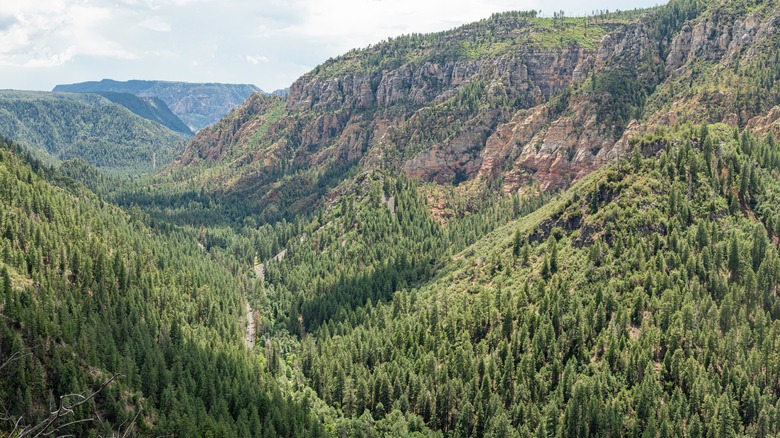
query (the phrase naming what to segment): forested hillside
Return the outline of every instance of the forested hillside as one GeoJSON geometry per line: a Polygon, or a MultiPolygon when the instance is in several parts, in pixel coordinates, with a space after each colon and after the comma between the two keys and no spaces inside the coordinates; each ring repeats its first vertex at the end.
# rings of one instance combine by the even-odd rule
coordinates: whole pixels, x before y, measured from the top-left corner
{"type": "Polygon", "coordinates": [[[776,218],[773,208],[775,141],[765,134],[776,129],[777,6],[774,2],[674,1],[656,10],[588,17],[543,19],[527,13],[505,14],[446,33],[398,38],[329,61],[294,83],[286,101],[258,96],[192,141],[182,160],[159,177],[157,191],[137,191],[123,202],[139,202],[154,218],[206,227],[203,240],[230,249],[265,285],[254,297],[263,353],[272,372],[293,391],[316,391],[321,414],[336,419],[334,429],[352,437],[372,433],[398,435],[431,429],[453,436],[668,436],[772,435],[778,431],[775,343],[778,333],[776,218]],[[216,211],[238,211],[238,199],[254,214],[221,222],[216,211]],[[533,48],[518,62],[508,54],[521,45],[533,48]],[[183,199],[171,195],[195,186],[183,199]],[[670,131],[656,130],[658,125],[676,125],[670,131]],[[484,39],[493,43],[466,50],[484,39]],[[550,201],[549,191],[565,189],[550,201]]]}
{"type": "MultiPolygon", "coordinates": [[[[611,165],[585,179],[529,217],[509,224],[449,260],[430,282],[401,284],[396,292],[347,311],[331,293],[332,312],[303,297],[301,369],[319,395],[351,417],[367,410],[377,419],[396,411],[421,417],[429,427],[459,436],[670,436],[766,436],[778,433],[778,354],[780,306],[777,289],[780,272],[777,245],[777,148],[773,140],[734,135],[732,129],[718,124],[709,128],[684,127],[639,139],[631,162],[611,165]]],[[[269,285],[290,284],[296,277],[269,277],[269,285]]]]}
{"type": "Polygon", "coordinates": [[[153,168],[170,162],[182,149],[187,138],[184,134],[173,131],[157,123],[134,114],[126,108],[98,95],[20,91],[0,91],[0,135],[21,143],[35,153],[38,158],[66,160],[78,157],[103,170],[123,174],[152,172],[153,168]]]}
{"type": "Polygon", "coordinates": [[[176,132],[188,135],[192,135],[192,130],[178,118],[162,100],[156,97],[138,97],[129,93],[105,92],[94,92],[99,95],[113,102],[123,106],[135,114],[147,119],[158,123],[176,132]]]}
{"type": "Polygon", "coordinates": [[[0,267],[3,316],[0,335],[0,399],[6,409],[1,434],[41,423],[64,393],[98,393],[68,418],[88,420],[64,428],[61,433],[200,436],[678,437],[777,436],[780,432],[780,157],[780,88],[780,4],[775,0],[675,0],[655,9],[568,17],[538,17],[534,11],[504,13],[446,32],[398,37],[331,59],[296,81],[286,97],[256,94],[191,140],[180,157],[156,175],[119,181],[80,159],[66,161],[53,171],[8,145],[0,153],[0,267]]]}
{"type": "Polygon", "coordinates": [[[19,146],[3,141],[0,147],[0,304],[3,317],[0,321],[0,431],[11,436],[20,433],[86,436],[92,435],[273,436],[314,436],[320,432],[319,421],[308,414],[306,403],[293,402],[274,384],[262,362],[246,352],[243,343],[243,293],[255,286],[230,263],[217,263],[222,256],[216,251],[205,254],[197,248],[195,235],[172,227],[151,227],[148,216],[136,208],[126,212],[102,201],[79,184],[26,157],[19,146]],[[70,413],[66,410],[81,400],[79,396],[97,391],[96,396],[70,413]],[[64,406],[59,418],[49,414],[64,406]]]}
{"type": "Polygon", "coordinates": [[[732,436],[770,436],[778,432],[778,353],[780,306],[777,291],[780,269],[776,239],[780,228],[776,196],[780,154],[773,136],[760,137],[719,124],[660,129],[631,141],[632,154],[600,170],[551,199],[516,198],[480,206],[477,213],[453,215],[445,225],[432,220],[422,195],[430,188],[383,173],[367,173],[340,187],[336,200],[307,221],[243,228],[237,233],[227,228],[201,236],[210,247],[224,247],[264,282],[251,298],[258,310],[259,344],[269,370],[292,391],[313,391],[328,408],[315,404],[336,430],[353,437],[375,433],[395,436],[431,429],[455,436],[642,436],[732,436]]]}

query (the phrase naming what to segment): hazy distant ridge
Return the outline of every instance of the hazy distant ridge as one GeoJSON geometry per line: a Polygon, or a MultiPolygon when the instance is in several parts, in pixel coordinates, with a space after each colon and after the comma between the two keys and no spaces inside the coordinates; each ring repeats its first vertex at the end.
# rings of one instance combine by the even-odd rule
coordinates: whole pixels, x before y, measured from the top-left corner
{"type": "Polygon", "coordinates": [[[56,86],[53,91],[70,92],[107,92],[128,93],[141,97],[156,97],[164,101],[173,113],[193,130],[197,131],[216,122],[227,114],[233,108],[241,104],[251,95],[263,91],[254,85],[245,84],[197,83],[158,81],[132,80],[124,82],[105,79],[103,80],[56,86]]]}
{"type": "Polygon", "coordinates": [[[125,107],[115,103],[97,94],[89,93],[58,93],[4,90],[0,92],[0,136],[23,143],[32,150],[42,151],[60,160],[82,158],[92,165],[105,170],[115,170],[123,172],[145,172],[171,161],[180,149],[187,137],[164,126],[133,113],[125,107]]]}
{"type": "Polygon", "coordinates": [[[192,135],[193,131],[178,117],[169,108],[159,97],[139,97],[129,93],[125,93],[100,91],[94,93],[100,95],[113,102],[123,106],[135,114],[147,119],[161,124],[176,132],[182,133],[188,135],[192,135]]]}

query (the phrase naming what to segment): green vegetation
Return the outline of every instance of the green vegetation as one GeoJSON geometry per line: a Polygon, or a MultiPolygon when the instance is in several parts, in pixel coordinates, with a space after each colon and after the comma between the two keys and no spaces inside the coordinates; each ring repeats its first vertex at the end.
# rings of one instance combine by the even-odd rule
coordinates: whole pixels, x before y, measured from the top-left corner
{"type": "MultiPolygon", "coordinates": [[[[780,340],[780,304],[776,292],[780,262],[777,249],[771,241],[778,218],[776,209],[775,152],[767,142],[734,140],[730,129],[714,125],[702,141],[699,130],[686,127],[644,141],[661,148],[661,156],[635,160],[635,166],[609,167],[591,176],[540,212],[505,227],[457,257],[437,272],[437,281],[396,291],[393,298],[354,308],[308,329],[300,356],[302,369],[319,395],[351,417],[368,409],[376,419],[395,411],[421,417],[429,427],[457,435],[479,436],[512,433],[561,436],[686,434],[763,435],[776,433],[777,380],[763,377],[778,374],[775,344],[780,340]],[[705,161],[708,142],[725,146],[705,161]]],[[[304,313],[303,324],[319,320],[304,313]]]]}
{"type": "Polygon", "coordinates": [[[241,104],[251,95],[263,91],[253,85],[238,84],[194,83],[159,81],[131,80],[124,82],[105,79],[97,82],[87,82],[56,86],[53,91],[81,93],[107,92],[132,94],[142,98],[158,98],[164,102],[176,116],[188,126],[192,131],[196,132],[216,122],[229,113],[231,109],[241,104]],[[193,105],[193,101],[198,101],[197,105],[193,105]]]}
{"type": "Polygon", "coordinates": [[[631,142],[635,150],[628,163],[604,168],[544,205],[527,199],[473,207],[477,214],[457,214],[445,225],[430,219],[415,183],[378,173],[365,174],[339,187],[339,199],[307,219],[239,229],[209,226],[198,237],[208,251],[226,255],[246,272],[262,263],[264,280],[249,296],[260,311],[258,348],[270,373],[292,393],[307,394],[331,432],[349,436],[440,431],[453,436],[546,434],[557,436],[673,434],[776,434],[777,381],[763,377],[777,374],[774,344],[778,343],[780,306],[776,293],[780,263],[774,240],[780,228],[779,193],[774,175],[780,170],[780,156],[771,137],[759,140],[721,125],[660,130],[631,142]],[[498,225],[536,210],[482,238],[498,225]]]}
{"type": "MultiPolygon", "coordinates": [[[[772,32],[754,42],[749,39],[733,42],[745,44],[751,48],[739,47],[733,54],[718,62],[714,62],[706,56],[689,59],[678,72],[661,85],[649,99],[647,113],[652,114],[662,110],[676,112],[680,120],[698,123],[733,118],[743,129],[751,118],[764,114],[780,103],[780,87],[777,82],[780,77],[780,36],[772,32]]],[[[764,19],[776,14],[777,8],[774,2],[759,0],[731,0],[712,3],[699,0],[681,0],[671,3],[654,14],[651,22],[659,42],[659,54],[664,57],[668,55],[672,39],[676,32],[669,32],[687,20],[697,17],[693,24],[706,21],[712,29],[730,28],[735,21],[744,21],[751,14],[764,19]]],[[[750,38],[750,33],[744,33],[733,38],[750,38]]]]}
{"type": "Polygon", "coordinates": [[[18,146],[3,142],[0,146],[0,299],[3,317],[0,321],[0,407],[3,413],[0,431],[11,435],[41,421],[56,409],[60,396],[97,390],[113,376],[117,377],[93,399],[61,422],[84,419],[57,432],[77,436],[122,434],[131,431],[144,436],[161,434],[231,436],[313,436],[321,431],[319,421],[309,415],[306,402],[294,402],[281,393],[260,360],[244,351],[242,291],[254,287],[246,276],[237,275],[234,265],[217,263],[219,252],[202,253],[195,244],[197,235],[173,228],[150,228],[148,216],[136,208],[125,212],[100,200],[77,183],[24,156],[18,146]]]}
{"type": "Polygon", "coordinates": [[[163,101],[155,97],[140,98],[128,93],[106,92],[94,92],[97,94],[115,103],[123,106],[135,114],[147,119],[158,123],[172,130],[189,136],[194,132],[186,125],[174,114],[171,111],[163,101]]]}
{"type": "Polygon", "coordinates": [[[10,91],[1,91],[0,96],[0,131],[7,137],[30,147],[39,156],[47,154],[61,160],[80,158],[103,170],[121,174],[150,173],[154,164],[161,166],[171,161],[175,155],[182,151],[186,137],[149,120],[140,117],[100,96],[81,94],[10,91]]]}
{"type": "MultiPolygon", "coordinates": [[[[285,103],[284,101],[280,99],[273,104],[263,115],[263,119],[262,123],[253,134],[247,143],[250,150],[257,148],[262,140],[266,139],[266,134],[269,127],[280,119],[284,115],[285,103]]],[[[238,151],[231,151],[231,153],[235,153],[238,151]]]]}
{"type": "Polygon", "coordinates": [[[615,69],[593,74],[590,85],[590,90],[594,96],[593,100],[600,110],[597,116],[597,122],[611,128],[617,136],[622,134],[630,120],[640,118],[648,95],[650,90],[637,78],[635,72],[625,69],[615,69]]]}
{"type": "MultiPolygon", "coordinates": [[[[409,95],[383,108],[346,92],[346,76],[328,82],[328,91],[296,89],[300,102],[256,96],[193,140],[182,159],[153,177],[133,178],[105,174],[81,157],[63,162],[55,171],[4,141],[0,154],[0,414],[0,436],[43,422],[63,394],[97,394],[71,415],[83,420],[57,432],[76,435],[203,436],[682,437],[778,436],[780,429],[780,153],[776,138],[742,128],[750,117],[764,114],[777,103],[777,42],[773,34],[729,58],[696,57],[667,72],[673,38],[687,27],[708,19],[729,30],[748,12],[776,16],[776,2],[675,0],[657,10],[594,14],[585,18],[538,18],[535,12],[511,12],[440,34],[405,36],[332,60],[311,74],[327,79],[429,62],[439,67],[453,60],[496,59],[521,47],[591,49],[608,31],[620,38],[637,32],[642,43],[566,85],[476,75],[447,88],[429,77],[416,98],[409,95]],[[519,154],[556,148],[522,139],[555,127],[551,143],[580,135],[585,119],[605,143],[624,135],[630,122],[667,114],[683,121],[620,143],[619,157],[559,193],[542,192],[532,166],[559,165],[566,152],[523,163],[519,154]],[[425,181],[412,179],[414,159],[431,150],[441,173],[425,181]],[[477,178],[465,172],[495,158],[497,170],[477,178]],[[734,124],[689,124],[686,120],[728,120],[734,124]],[[500,125],[512,118],[526,118],[526,124],[500,125]],[[502,137],[487,150],[487,137],[502,137]]],[[[590,147],[580,138],[567,159],[590,147]]],[[[578,171],[562,165],[562,179],[578,171]]]]}
{"type": "Polygon", "coordinates": [[[486,81],[474,80],[460,87],[454,96],[439,104],[431,105],[418,109],[408,120],[390,128],[387,140],[393,147],[387,149],[388,158],[398,162],[412,159],[417,153],[454,140],[462,135],[473,136],[479,135],[487,137],[498,124],[506,122],[517,108],[530,107],[535,99],[528,90],[523,91],[494,85],[492,89],[488,89],[489,85],[486,81]]]}
{"type": "Polygon", "coordinates": [[[444,62],[459,60],[493,59],[516,52],[520,48],[530,46],[545,49],[568,47],[595,49],[603,37],[616,26],[635,20],[645,14],[645,9],[625,12],[603,13],[589,17],[567,17],[557,15],[553,18],[537,17],[536,11],[516,11],[494,14],[489,18],[448,31],[426,34],[411,34],[389,39],[364,49],[357,49],[332,59],[317,67],[311,74],[330,77],[346,72],[370,72],[385,69],[395,69],[405,64],[420,64],[424,62],[444,62]]]}
{"type": "MultiPolygon", "coordinates": [[[[596,49],[600,41],[608,32],[607,22],[594,20],[588,17],[581,18],[560,17],[540,18],[533,21],[534,30],[532,34],[532,40],[534,44],[542,48],[580,47],[591,50],[596,49]]],[[[612,25],[621,21],[610,21],[612,25]]]]}

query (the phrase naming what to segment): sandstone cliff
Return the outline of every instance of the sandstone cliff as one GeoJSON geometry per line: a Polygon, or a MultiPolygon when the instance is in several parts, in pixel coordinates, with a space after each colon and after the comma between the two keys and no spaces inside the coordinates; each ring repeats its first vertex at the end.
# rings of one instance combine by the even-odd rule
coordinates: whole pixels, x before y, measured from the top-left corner
{"type": "Polygon", "coordinates": [[[232,110],[229,114],[214,125],[201,130],[192,140],[185,151],[181,159],[181,164],[189,164],[196,160],[214,161],[220,159],[228,151],[233,151],[241,145],[247,144],[274,105],[278,105],[283,101],[278,96],[256,93],[251,96],[240,106],[232,110]]]}
{"type": "Polygon", "coordinates": [[[778,46],[778,13],[771,5],[746,11],[725,2],[709,9],[701,2],[677,1],[655,10],[582,19],[542,19],[509,13],[440,34],[400,37],[328,61],[292,84],[285,102],[256,97],[190,143],[181,164],[206,166],[232,156],[231,173],[211,173],[212,183],[248,194],[283,211],[290,206],[316,202],[353,169],[382,169],[436,184],[478,186],[489,182],[508,193],[562,188],[629,150],[629,138],[660,125],[692,121],[725,122],[735,126],[767,130],[778,119],[766,114],[778,103],[780,92],[775,84],[778,46]],[[769,84],[771,93],[758,94],[761,85],[769,84]]]}

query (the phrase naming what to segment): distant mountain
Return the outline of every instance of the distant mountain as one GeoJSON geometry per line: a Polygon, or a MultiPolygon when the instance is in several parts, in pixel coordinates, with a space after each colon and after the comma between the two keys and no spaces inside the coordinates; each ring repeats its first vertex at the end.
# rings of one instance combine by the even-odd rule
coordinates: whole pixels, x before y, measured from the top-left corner
{"type": "Polygon", "coordinates": [[[28,145],[39,157],[42,150],[59,160],[81,158],[103,170],[126,172],[145,172],[155,166],[167,163],[182,149],[186,136],[135,114],[124,107],[96,94],[57,93],[4,90],[0,92],[0,135],[28,145]]]}
{"type": "Polygon", "coordinates": [[[134,80],[123,82],[105,79],[98,82],[94,81],[65,85],[57,85],[53,91],[72,92],[109,92],[128,93],[141,97],[157,97],[167,104],[171,111],[175,114],[194,131],[198,131],[203,128],[209,126],[222,118],[233,108],[241,104],[253,93],[262,93],[263,91],[254,85],[242,84],[196,83],[134,80]]]}
{"type": "Polygon", "coordinates": [[[288,95],[290,88],[288,87],[283,89],[278,89],[274,91],[271,93],[269,94],[280,96],[278,97],[286,98],[287,94],[288,95]]]}
{"type": "Polygon", "coordinates": [[[193,131],[180,119],[172,112],[165,102],[156,97],[139,97],[129,93],[122,93],[101,91],[96,93],[115,103],[123,106],[137,115],[165,126],[174,131],[188,135],[192,135],[193,131]]]}

